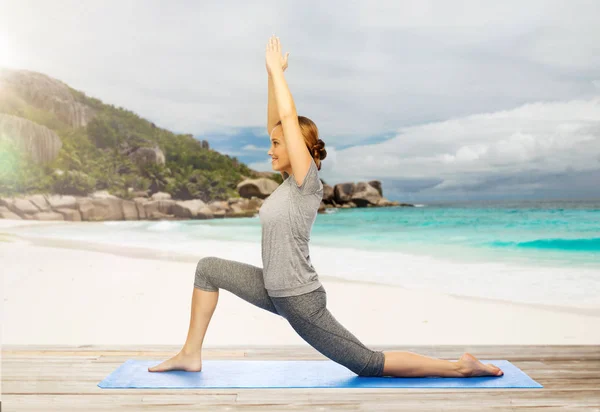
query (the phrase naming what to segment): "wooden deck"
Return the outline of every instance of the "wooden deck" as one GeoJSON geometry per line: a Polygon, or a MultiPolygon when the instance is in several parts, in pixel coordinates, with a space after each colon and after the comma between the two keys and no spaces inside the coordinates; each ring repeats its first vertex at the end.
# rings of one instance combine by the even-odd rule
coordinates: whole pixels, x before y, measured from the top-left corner
{"type": "MultiPolygon", "coordinates": [[[[231,410],[264,411],[282,410],[289,411],[316,410],[355,411],[422,411],[439,410],[472,411],[492,410],[497,411],[600,411],[600,346],[423,346],[371,347],[377,350],[405,350],[444,359],[455,360],[466,351],[482,359],[507,359],[545,387],[534,389],[449,389],[375,388],[353,389],[344,388],[244,389],[101,389],[96,385],[127,359],[150,359],[160,361],[177,353],[180,347],[168,346],[136,347],[83,345],[78,346],[3,346],[2,351],[2,412],[36,411],[184,411],[199,410],[220,411],[231,410]]],[[[303,347],[217,348],[204,348],[203,359],[255,359],[268,360],[327,359],[308,345],[303,347]]]]}

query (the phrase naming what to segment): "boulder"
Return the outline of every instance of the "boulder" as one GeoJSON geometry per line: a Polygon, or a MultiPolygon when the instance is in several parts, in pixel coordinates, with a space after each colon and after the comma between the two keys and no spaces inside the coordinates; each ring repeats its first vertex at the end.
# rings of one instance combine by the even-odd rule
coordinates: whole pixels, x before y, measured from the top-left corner
{"type": "Polygon", "coordinates": [[[351,197],[353,193],[354,189],[354,183],[341,183],[334,186],[334,195],[333,199],[334,199],[336,203],[341,204],[351,201],[351,197]]]}
{"type": "Polygon", "coordinates": [[[202,200],[198,199],[191,199],[193,200],[180,201],[176,201],[172,208],[173,215],[177,217],[186,218],[209,219],[213,218],[213,213],[210,207],[207,206],[202,200]]]}
{"type": "Polygon", "coordinates": [[[176,203],[174,200],[168,199],[163,200],[152,200],[144,202],[143,205],[146,214],[146,218],[151,219],[158,219],[162,218],[166,216],[173,215],[172,210],[173,205],[176,203]]]}
{"type": "Polygon", "coordinates": [[[241,212],[252,211],[256,212],[264,202],[261,198],[255,197],[251,197],[250,199],[246,198],[230,198],[228,201],[230,211],[237,212],[241,212]]]}
{"type": "Polygon", "coordinates": [[[65,195],[56,195],[48,195],[44,197],[52,209],[65,208],[78,209],[77,199],[75,196],[65,195]]]}
{"type": "Polygon", "coordinates": [[[108,221],[123,220],[124,216],[122,206],[122,200],[117,198],[82,198],[78,200],[79,209],[83,221],[108,221]]]}
{"type": "Polygon", "coordinates": [[[242,198],[248,198],[257,197],[261,199],[267,198],[272,192],[276,190],[279,184],[273,180],[266,178],[260,178],[256,179],[246,179],[237,185],[237,190],[242,198]]]}
{"type": "Polygon", "coordinates": [[[381,198],[380,194],[376,188],[365,182],[358,182],[354,187],[352,195],[350,197],[352,202],[353,202],[360,207],[367,207],[367,205],[377,205],[381,198]]]}
{"type": "Polygon", "coordinates": [[[152,193],[151,199],[154,200],[163,200],[172,199],[171,194],[164,192],[157,192],[153,194],[152,193]]]}
{"type": "Polygon", "coordinates": [[[0,217],[6,219],[20,220],[23,218],[22,217],[14,213],[4,206],[0,206],[0,217]]]}
{"type": "Polygon", "coordinates": [[[20,152],[29,154],[34,163],[39,164],[45,164],[54,160],[62,147],[62,142],[56,133],[48,128],[26,119],[11,115],[0,113],[0,138],[4,138],[13,141],[18,148],[20,152]]]}
{"type": "Polygon", "coordinates": [[[8,208],[12,212],[24,218],[26,214],[33,215],[39,212],[41,210],[26,198],[20,197],[15,198],[8,198],[2,199],[2,205],[8,208]]]}
{"type": "Polygon", "coordinates": [[[144,203],[148,202],[148,198],[138,197],[137,197],[133,199],[133,200],[136,206],[136,208],[138,212],[139,219],[146,219],[147,215],[144,207],[144,203]]]}
{"type": "Polygon", "coordinates": [[[56,212],[40,212],[33,215],[33,219],[36,220],[45,221],[64,220],[64,216],[60,213],[56,212]]]}
{"type": "Polygon", "coordinates": [[[40,194],[36,194],[34,195],[28,196],[27,199],[32,203],[41,211],[46,212],[51,211],[51,206],[46,199],[45,195],[40,194]]]}
{"type": "Polygon", "coordinates": [[[121,204],[124,220],[139,220],[139,213],[137,205],[135,201],[126,200],[122,200],[121,204]]]}
{"type": "Polygon", "coordinates": [[[333,187],[329,185],[323,184],[323,195],[322,200],[326,203],[331,203],[334,199],[334,189],[333,187]]]}
{"type": "Polygon", "coordinates": [[[229,210],[230,210],[229,203],[228,201],[213,201],[208,204],[210,209],[214,212],[222,211],[225,212],[229,210]]]}
{"type": "Polygon", "coordinates": [[[59,208],[55,211],[63,216],[63,220],[68,221],[81,221],[82,219],[81,214],[78,209],[66,208],[59,208]]]}
{"type": "Polygon", "coordinates": [[[378,192],[380,196],[383,196],[382,191],[381,181],[375,180],[371,181],[369,181],[368,184],[375,188],[378,192]]]}
{"type": "Polygon", "coordinates": [[[128,156],[136,165],[140,166],[144,166],[150,164],[154,164],[165,165],[165,156],[163,152],[160,148],[156,147],[141,147],[129,154],[128,156]]]}

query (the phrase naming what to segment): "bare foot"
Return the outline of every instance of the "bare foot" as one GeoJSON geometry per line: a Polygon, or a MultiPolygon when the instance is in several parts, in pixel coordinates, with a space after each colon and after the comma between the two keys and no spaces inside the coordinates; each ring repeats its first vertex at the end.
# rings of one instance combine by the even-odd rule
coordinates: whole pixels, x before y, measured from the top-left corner
{"type": "Polygon", "coordinates": [[[487,376],[503,376],[503,371],[499,369],[499,368],[492,364],[484,364],[472,355],[468,353],[464,353],[461,357],[458,362],[460,366],[461,373],[466,377],[487,376]]]}
{"type": "Polygon", "coordinates": [[[184,354],[183,352],[179,352],[178,354],[156,366],[147,368],[149,372],[162,372],[172,370],[182,370],[192,372],[198,372],[202,370],[202,365],[201,354],[194,355],[188,354],[184,354]]]}

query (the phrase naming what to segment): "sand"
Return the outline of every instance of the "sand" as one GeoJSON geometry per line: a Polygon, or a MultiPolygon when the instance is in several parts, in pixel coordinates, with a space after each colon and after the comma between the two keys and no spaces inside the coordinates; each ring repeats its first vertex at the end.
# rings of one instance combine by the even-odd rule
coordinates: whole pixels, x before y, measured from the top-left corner
{"type": "MultiPolygon", "coordinates": [[[[189,324],[196,260],[180,259],[170,253],[162,256],[151,251],[110,245],[97,246],[71,241],[33,241],[5,235],[0,237],[0,259],[3,278],[2,345],[181,345],[185,341],[189,324]]],[[[327,307],[338,320],[365,344],[383,348],[398,345],[427,345],[600,344],[600,313],[596,310],[581,310],[448,295],[431,291],[356,281],[347,281],[320,273],[320,278],[327,292],[327,307]]],[[[234,347],[306,345],[284,318],[256,307],[225,290],[221,290],[218,304],[204,341],[204,347],[234,347]]],[[[229,258],[236,255],[234,251],[216,247],[205,251],[207,255],[229,258]]],[[[25,222],[3,220],[0,225],[3,233],[25,222]]],[[[238,252],[237,260],[257,265],[257,257],[238,252]]],[[[43,222],[28,222],[25,224],[47,224],[43,222]]]]}

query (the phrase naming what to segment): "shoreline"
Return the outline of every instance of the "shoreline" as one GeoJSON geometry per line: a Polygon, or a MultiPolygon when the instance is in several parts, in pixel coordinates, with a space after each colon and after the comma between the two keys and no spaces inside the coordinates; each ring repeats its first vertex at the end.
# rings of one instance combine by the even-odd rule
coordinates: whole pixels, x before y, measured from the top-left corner
{"type": "MultiPolygon", "coordinates": [[[[170,262],[195,263],[203,256],[169,251],[162,252],[156,249],[143,247],[115,245],[87,241],[28,236],[12,233],[0,232],[0,242],[2,242],[2,236],[14,237],[17,241],[25,242],[37,246],[105,253],[121,257],[170,262]]],[[[411,288],[400,285],[364,280],[343,278],[334,276],[319,274],[319,279],[326,281],[332,281],[342,283],[396,288],[406,291],[417,291],[450,297],[461,300],[472,302],[506,304],[526,308],[537,309],[559,313],[569,313],[590,316],[600,316],[600,308],[579,307],[573,306],[551,305],[540,303],[534,303],[486,297],[441,292],[429,289],[423,289],[411,288]]],[[[247,243],[245,242],[232,242],[217,240],[210,240],[211,243],[229,246],[233,243],[247,243]]]]}

